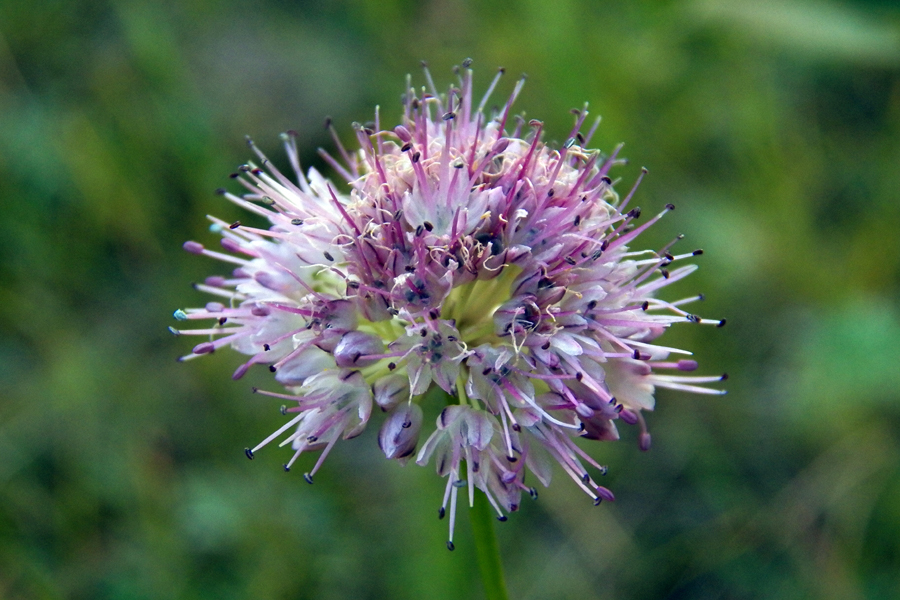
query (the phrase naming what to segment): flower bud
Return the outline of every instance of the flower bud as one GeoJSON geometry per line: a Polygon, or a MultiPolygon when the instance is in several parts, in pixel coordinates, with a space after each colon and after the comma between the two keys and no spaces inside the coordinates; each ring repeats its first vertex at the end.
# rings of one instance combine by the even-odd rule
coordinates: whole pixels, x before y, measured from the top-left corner
{"type": "Polygon", "coordinates": [[[379,378],[375,383],[373,387],[374,400],[383,411],[389,411],[399,404],[409,399],[409,393],[408,376],[394,374],[379,378]]]}
{"type": "Polygon", "coordinates": [[[286,386],[298,386],[303,384],[305,380],[313,375],[334,367],[334,362],[329,354],[315,347],[310,347],[285,363],[275,372],[275,380],[286,386]]]}
{"type": "Polygon", "coordinates": [[[415,452],[423,419],[423,412],[417,403],[407,402],[400,405],[390,414],[381,427],[378,437],[378,444],[388,459],[404,459],[409,457],[415,452]]]}
{"type": "Polygon", "coordinates": [[[384,344],[378,336],[360,331],[354,330],[344,334],[334,349],[335,360],[338,366],[351,368],[358,367],[364,367],[375,363],[378,359],[365,358],[366,355],[378,355],[384,353],[384,344]]]}

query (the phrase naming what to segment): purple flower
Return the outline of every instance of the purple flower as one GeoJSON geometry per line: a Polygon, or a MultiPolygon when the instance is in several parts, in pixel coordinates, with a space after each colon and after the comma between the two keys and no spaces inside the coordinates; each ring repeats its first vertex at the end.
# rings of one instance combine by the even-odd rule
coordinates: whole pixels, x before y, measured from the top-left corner
{"type": "Polygon", "coordinates": [[[360,149],[350,153],[334,136],[339,159],[323,152],[324,159],[346,182],[346,193],[312,169],[303,174],[293,132],[283,136],[294,179],[280,173],[251,142],[259,163],[243,165],[234,176],[247,191],[240,196],[221,190],[223,197],[270,222],[268,230],[211,219],[226,252],[213,251],[192,240],[184,250],[233,265],[231,276],[213,276],[196,288],[218,298],[204,307],[175,311],[175,319],[212,321],[210,327],[172,331],[205,338],[185,360],[229,346],[250,358],[233,373],[236,380],[255,364],[266,365],[287,393],[256,391],[288,402],[282,412],[293,418],[247,453],[249,457],[276,438],[295,451],[285,470],[304,452],[322,450],[317,463],[305,476],[309,483],[337,439],[358,436],[371,417],[373,400],[386,414],[377,439],[386,457],[423,465],[433,460],[439,474],[449,478],[440,515],[450,503],[450,548],[458,490],[466,488],[470,505],[476,488],[485,494],[501,519],[518,508],[523,490],[536,497],[529,475],[548,486],[554,461],[596,503],[614,496],[593,478],[606,472],[575,440],[618,440],[616,421],[639,426],[641,449],[651,445],[641,411],[652,410],[657,386],[709,395],[724,393],[701,385],[726,378],[683,375],[697,368],[696,361],[669,357],[691,353],[655,343],[664,330],[674,323],[723,325],[725,321],[702,319],[683,309],[702,295],[671,302],[656,298],[657,291],[693,272],[695,265],[676,266],[702,252],[672,253],[673,242],[658,250],[629,250],[636,237],[674,208],[671,204],[644,222],[639,208],[629,206],[643,174],[623,199],[618,195],[608,174],[617,163],[618,147],[609,156],[587,148],[599,121],[582,133],[588,111],[575,111],[575,125],[559,148],[543,143],[541,121],[526,122],[510,112],[525,80],[520,80],[501,110],[484,110],[501,74],[475,105],[468,61],[458,71],[459,83],[442,96],[432,85],[418,93],[407,85],[400,126],[383,130],[377,110],[374,124],[354,125],[360,149]],[[422,402],[437,387],[449,401],[417,453],[423,421],[422,402]]]}

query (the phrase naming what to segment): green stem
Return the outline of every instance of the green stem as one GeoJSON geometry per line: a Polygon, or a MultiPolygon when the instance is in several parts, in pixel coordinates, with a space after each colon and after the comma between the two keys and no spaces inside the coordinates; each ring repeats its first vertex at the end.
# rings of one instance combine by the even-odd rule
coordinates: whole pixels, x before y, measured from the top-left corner
{"type": "Polygon", "coordinates": [[[498,543],[494,529],[494,515],[486,497],[480,492],[475,495],[475,503],[470,513],[478,561],[487,600],[508,600],[508,595],[503,574],[498,543]]]}

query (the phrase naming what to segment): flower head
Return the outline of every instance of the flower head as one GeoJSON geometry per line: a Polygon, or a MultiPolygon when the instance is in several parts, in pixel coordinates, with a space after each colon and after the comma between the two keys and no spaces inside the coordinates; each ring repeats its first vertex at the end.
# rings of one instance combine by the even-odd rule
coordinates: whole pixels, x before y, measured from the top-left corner
{"type": "Polygon", "coordinates": [[[653,409],[655,387],[710,394],[724,393],[701,385],[725,378],[680,375],[697,367],[696,361],[668,357],[691,353],[655,343],[666,328],[677,322],[724,324],[687,313],[683,307],[703,296],[667,302],[655,296],[660,289],[692,273],[694,265],[671,267],[701,253],[672,254],[673,242],[656,251],[628,249],[638,236],[673,208],[672,204],[642,223],[640,208],[628,208],[641,178],[621,200],[608,173],[617,162],[618,147],[610,156],[587,148],[598,122],[582,135],[588,110],[575,111],[575,125],[559,149],[542,142],[543,123],[514,117],[511,110],[525,80],[520,80],[501,110],[484,110],[501,74],[476,106],[473,101],[472,73],[464,62],[457,85],[441,96],[431,83],[419,95],[407,83],[401,125],[383,130],[377,110],[374,124],[353,126],[361,149],[351,154],[334,135],[339,158],[321,154],[348,185],[349,193],[337,188],[314,169],[302,173],[294,133],[282,136],[295,179],[282,175],[250,141],[259,163],[244,164],[234,176],[248,191],[240,196],[220,190],[227,199],[270,222],[268,230],[211,219],[225,252],[209,250],[197,242],[186,242],[185,249],[235,266],[230,276],[212,276],[197,288],[218,298],[204,307],[175,311],[177,320],[212,321],[211,327],[172,331],[206,337],[184,360],[228,346],[250,358],[233,373],[236,380],[254,365],[266,365],[287,393],[255,390],[289,403],[281,411],[291,419],[246,453],[250,456],[277,438],[294,449],[287,471],[303,452],[320,451],[317,463],[304,477],[310,481],[335,443],[362,433],[372,414],[373,401],[386,414],[377,439],[387,458],[433,465],[448,480],[440,515],[450,503],[450,544],[458,490],[466,487],[470,505],[476,488],[485,494],[501,519],[518,508],[523,490],[536,497],[528,475],[548,486],[554,460],[595,503],[614,496],[593,478],[606,472],[574,439],[616,440],[616,421],[639,425],[641,449],[651,446],[642,411],[653,409]],[[423,433],[422,402],[438,387],[448,399],[433,430],[423,433]]]}

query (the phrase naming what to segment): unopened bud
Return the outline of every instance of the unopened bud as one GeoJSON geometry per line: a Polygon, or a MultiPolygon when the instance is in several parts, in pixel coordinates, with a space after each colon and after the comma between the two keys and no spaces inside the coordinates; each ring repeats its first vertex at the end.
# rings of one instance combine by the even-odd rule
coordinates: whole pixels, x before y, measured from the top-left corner
{"type": "Polygon", "coordinates": [[[378,358],[365,358],[366,355],[381,355],[384,351],[384,344],[379,336],[355,330],[344,334],[334,349],[334,356],[337,365],[341,367],[363,367],[376,363],[378,358]]]}
{"type": "Polygon", "coordinates": [[[422,411],[417,403],[409,402],[400,405],[390,414],[383,424],[379,432],[378,441],[380,447],[388,459],[401,459],[409,457],[414,453],[417,445],[423,417],[422,411]]]}
{"type": "Polygon", "coordinates": [[[399,404],[409,399],[409,380],[407,376],[403,375],[390,375],[379,378],[372,387],[375,401],[384,412],[392,409],[399,404]]]}

